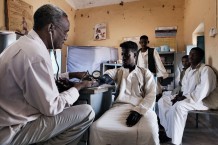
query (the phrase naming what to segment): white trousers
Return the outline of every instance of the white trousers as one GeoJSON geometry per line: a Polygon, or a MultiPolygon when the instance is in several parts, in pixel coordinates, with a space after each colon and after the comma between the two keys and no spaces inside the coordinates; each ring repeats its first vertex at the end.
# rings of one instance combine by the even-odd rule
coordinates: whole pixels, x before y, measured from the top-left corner
{"type": "Polygon", "coordinates": [[[207,110],[209,109],[205,106],[204,106],[202,102],[198,103],[192,102],[191,103],[189,99],[186,99],[182,101],[176,102],[172,107],[172,103],[171,101],[174,97],[171,95],[167,96],[163,96],[160,100],[159,98],[158,105],[159,113],[158,115],[160,119],[160,123],[165,129],[167,136],[172,139],[172,143],[178,145],[182,143],[182,138],[186,122],[188,113],[188,111],[193,110],[207,110]]]}
{"type": "Polygon", "coordinates": [[[28,123],[16,134],[12,141],[10,145],[26,145],[36,143],[41,142],[38,144],[49,145],[77,145],[77,144],[85,131],[89,128],[94,119],[95,114],[90,105],[84,104],[85,105],[81,105],[73,106],[64,110],[63,112],[55,116],[48,117],[43,115],[36,120],[28,123]]]}
{"type": "Polygon", "coordinates": [[[130,113],[131,108],[133,108],[133,106],[129,104],[120,104],[122,105],[114,106],[106,112],[96,121],[91,125],[90,130],[90,136],[89,141],[90,139],[90,145],[159,145],[158,126],[156,113],[152,110],[148,110],[146,114],[141,118],[137,124],[131,127],[127,127],[126,123],[126,119],[130,113]]]}

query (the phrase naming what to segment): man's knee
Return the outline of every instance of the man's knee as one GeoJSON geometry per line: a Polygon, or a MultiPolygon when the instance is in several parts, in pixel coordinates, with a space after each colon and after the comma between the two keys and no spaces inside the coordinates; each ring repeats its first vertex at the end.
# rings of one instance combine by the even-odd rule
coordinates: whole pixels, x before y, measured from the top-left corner
{"type": "Polygon", "coordinates": [[[83,105],[78,105],[70,107],[64,110],[63,112],[65,115],[63,116],[68,116],[74,118],[76,117],[78,121],[79,120],[83,120],[84,118],[88,118],[88,120],[93,120],[95,116],[95,113],[91,106],[87,104],[81,104],[83,105]]]}
{"type": "Polygon", "coordinates": [[[165,99],[167,98],[163,97],[162,98],[161,97],[157,103],[159,109],[163,107],[164,106],[166,105],[164,105],[166,101],[165,99]]]}
{"type": "Polygon", "coordinates": [[[81,106],[80,104],[81,109],[81,113],[82,112],[85,114],[89,115],[90,120],[91,119],[94,119],[95,115],[95,113],[93,109],[90,105],[86,104],[82,104],[81,106]]]}
{"type": "Polygon", "coordinates": [[[178,101],[180,102],[176,102],[174,105],[175,111],[177,112],[181,112],[179,113],[183,112],[187,112],[187,108],[186,110],[187,105],[186,107],[183,101],[178,101]]]}
{"type": "Polygon", "coordinates": [[[81,105],[77,105],[82,107],[84,111],[90,112],[93,111],[94,113],[93,107],[92,109],[91,105],[87,104],[83,104],[81,105]]]}

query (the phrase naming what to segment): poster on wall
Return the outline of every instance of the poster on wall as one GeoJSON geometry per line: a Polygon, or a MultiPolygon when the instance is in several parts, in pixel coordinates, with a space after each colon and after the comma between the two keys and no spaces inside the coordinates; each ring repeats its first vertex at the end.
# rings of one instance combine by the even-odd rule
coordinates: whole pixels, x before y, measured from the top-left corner
{"type": "Polygon", "coordinates": [[[28,31],[32,28],[33,24],[33,6],[32,6],[25,2],[21,0],[6,0],[5,10],[6,14],[6,24],[7,30],[14,31],[16,32],[24,35],[28,33],[28,31]]]}
{"type": "Polygon", "coordinates": [[[94,30],[94,40],[105,40],[106,38],[106,24],[104,23],[100,23],[102,24],[96,24],[94,30]]]}

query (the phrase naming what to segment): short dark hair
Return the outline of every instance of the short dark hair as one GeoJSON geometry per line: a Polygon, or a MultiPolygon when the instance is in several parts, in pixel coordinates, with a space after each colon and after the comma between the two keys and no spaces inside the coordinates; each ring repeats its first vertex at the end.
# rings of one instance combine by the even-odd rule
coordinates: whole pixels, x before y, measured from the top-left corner
{"type": "Polygon", "coordinates": [[[185,55],[181,58],[184,59],[182,58],[189,59],[189,56],[187,55],[185,55]]]}
{"type": "Polygon", "coordinates": [[[123,49],[129,49],[131,52],[136,53],[137,53],[138,47],[136,43],[132,41],[126,41],[122,43],[121,42],[120,47],[123,49]]]}
{"type": "Polygon", "coordinates": [[[143,39],[147,39],[148,41],[148,36],[144,35],[143,34],[140,38],[140,40],[143,39]]]}
{"type": "Polygon", "coordinates": [[[48,4],[46,4],[44,5],[39,8],[38,8],[34,14],[34,24],[33,29],[36,30],[40,30],[45,26],[50,23],[57,24],[61,21],[60,20],[63,16],[66,17],[67,17],[67,14],[62,10],[58,7],[54,5],[48,4]]]}
{"type": "Polygon", "coordinates": [[[195,47],[190,50],[192,51],[193,50],[197,51],[197,52],[199,55],[201,59],[203,59],[205,54],[203,49],[202,49],[198,47],[195,47]]]}

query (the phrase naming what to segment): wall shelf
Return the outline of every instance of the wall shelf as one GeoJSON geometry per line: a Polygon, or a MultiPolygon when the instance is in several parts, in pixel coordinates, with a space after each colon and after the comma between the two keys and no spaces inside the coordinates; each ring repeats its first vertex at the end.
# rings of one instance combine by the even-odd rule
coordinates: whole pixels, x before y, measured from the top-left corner
{"type": "Polygon", "coordinates": [[[101,70],[102,75],[106,70],[111,69],[113,69],[118,68],[122,66],[122,64],[110,63],[102,63],[101,70]]]}
{"type": "Polygon", "coordinates": [[[167,86],[172,84],[173,81],[173,88],[175,88],[175,52],[159,52],[160,57],[163,64],[165,68],[169,75],[168,78],[164,79],[162,83],[160,84],[165,88],[167,88],[167,86]]]}

